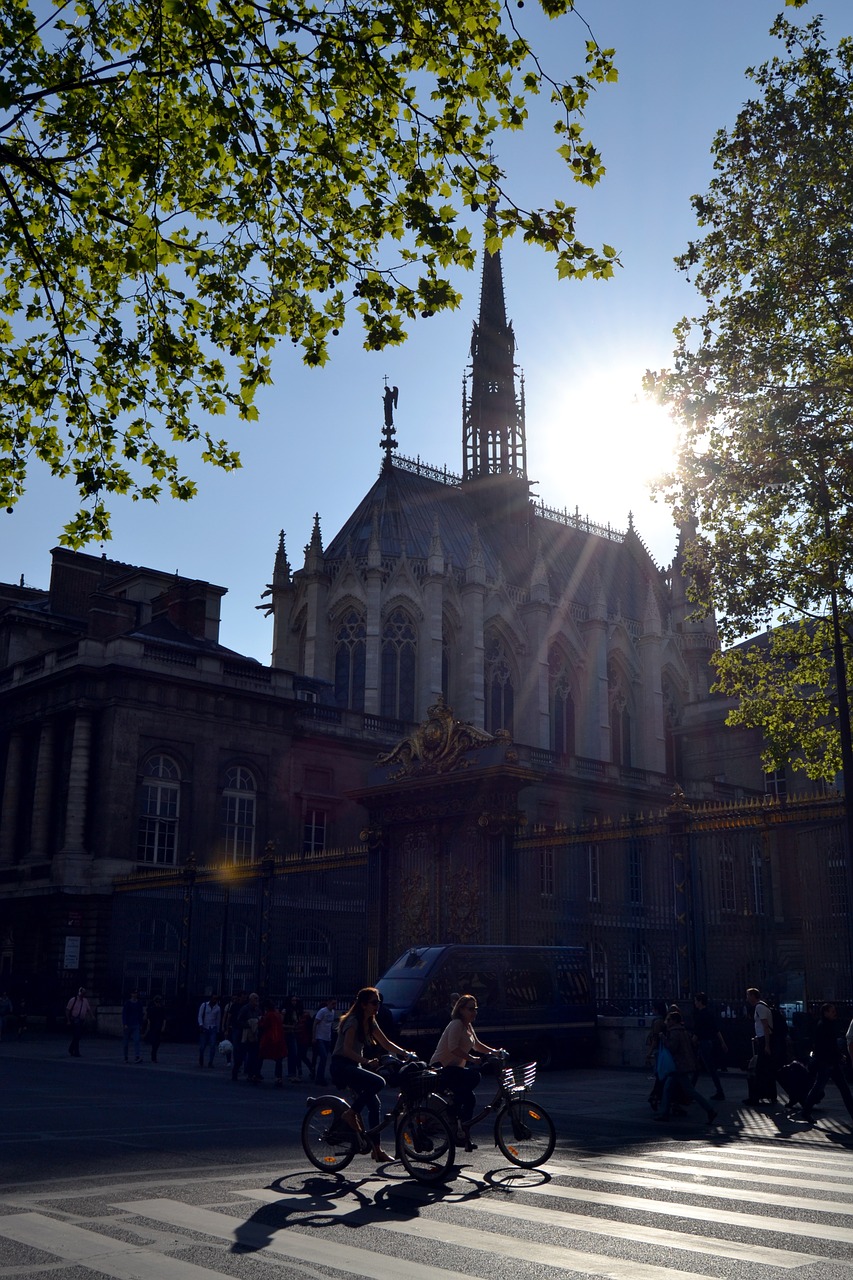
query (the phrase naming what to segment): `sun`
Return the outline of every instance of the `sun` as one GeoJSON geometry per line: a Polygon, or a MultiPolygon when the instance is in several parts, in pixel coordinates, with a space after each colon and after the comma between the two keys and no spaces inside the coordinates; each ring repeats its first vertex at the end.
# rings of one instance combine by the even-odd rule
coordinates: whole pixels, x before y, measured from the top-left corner
{"type": "Polygon", "coordinates": [[[667,410],[646,397],[641,385],[645,365],[630,360],[587,367],[582,376],[551,376],[545,397],[537,404],[537,421],[529,461],[529,474],[539,481],[535,490],[546,506],[576,508],[595,523],[625,530],[629,513],[649,546],[661,536],[666,544],[673,542],[674,532],[669,508],[661,498],[653,502],[649,489],[653,482],[674,468],[679,429],[667,410]]]}

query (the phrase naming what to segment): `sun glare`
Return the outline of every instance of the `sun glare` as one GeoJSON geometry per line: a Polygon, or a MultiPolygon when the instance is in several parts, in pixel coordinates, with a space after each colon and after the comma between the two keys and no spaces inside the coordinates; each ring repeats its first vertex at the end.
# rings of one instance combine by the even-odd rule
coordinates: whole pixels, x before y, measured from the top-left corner
{"type": "Polygon", "coordinates": [[[668,544],[674,535],[671,518],[664,501],[651,502],[650,484],[673,466],[677,441],[677,427],[665,409],[645,397],[642,388],[642,368],[632,365],[601,367],[572,382],[553,380],[537,416],[537,429],[531,440],[530,474],[539,481],[536,491],[548,506],[565,506],[598,524],[625,529],[631,512],[636,526],[651,548],[661,534],[668,544]]]}

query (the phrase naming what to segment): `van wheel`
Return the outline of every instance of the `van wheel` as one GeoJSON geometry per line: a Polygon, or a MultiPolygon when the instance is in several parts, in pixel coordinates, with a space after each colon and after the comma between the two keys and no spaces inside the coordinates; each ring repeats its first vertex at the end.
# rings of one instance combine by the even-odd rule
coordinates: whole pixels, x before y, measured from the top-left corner
{"type": "Polygon", "coordinates": [[[555,1061],[555,1057],[551,1042],[550,1040],[545,1040],[538,1045],[535,1057],[539,1070],[547,1070],[553,1066],[555,1061]]]}

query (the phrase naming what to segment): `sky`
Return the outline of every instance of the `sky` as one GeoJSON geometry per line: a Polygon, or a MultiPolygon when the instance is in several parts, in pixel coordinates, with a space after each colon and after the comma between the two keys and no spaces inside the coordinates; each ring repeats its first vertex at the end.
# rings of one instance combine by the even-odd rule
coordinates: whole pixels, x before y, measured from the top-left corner
{"type": "MultiPolygon", "coordinates": [[[[658,565],[670,564],[677,540],[667,506],[650,498],[649,483],[670,467],[678,429],[641,391],[643,371],[669,365],[677,320],[700,310],[700,298],[672,263],[696,230],[689,197],[706,189],[712,173],[710,148],[716,130],[730,125],[753,89],[743,72],[783,49],[767,32],[784,0],[577,0],[600,46],[615,47],[619,82],[599,89],[585,112],[587,134],[602,153],[607,173],[592,191],[571,184],[554,152],[553,110],[543,101],[520,139],[501,144],[499,158],[518,202],[530,208],[560,198],[578,206],[578,235],[585,243],[615,245],[623,265],[611,281],[557,281],[553,255],[513,242],[502,252],[505,295],[525,382],[529,478],[546,506],[579,510],[597,523],[625,530],[629,517],[658,565]]],[[[273,387],[261,390],[256,424],[218,419],[214,428],[242,452],[243,469],[226,476],[192,458],[190,468],[201,493],[191,503],[112,501],[113,539],[86,551],[226,586],[220,640],[230,648],[268,662],[273,623],[256,607],[270,578],[280,529],[293,567],[300,568],[316,511],[326,546],[378,476],[384,378],[400,389],[396,421],[399,453],[461,472],[461,386],[479,302],[479,267],[456,282],[465,294],[461,308],[413,324],[406,344],[377,354],[364,351],[356,321],[343,329],[323,370],[307,370],[289,342],[275,352],[273,387]]],[[[33,470],[27,495],[11,515],[0,515],[0,581],[48,587],[51,549],[77,506],[70,487],[33,470]]],[[[582,66],[586,28],[573,16],[549,24],[530,0],[513,15],[553,76],[571,75],[582,66]]],[[[853,32],[851,0],[813,0],[805,10],[784,12],[801,24],[821,11],[830,41],[853,32]]]]}

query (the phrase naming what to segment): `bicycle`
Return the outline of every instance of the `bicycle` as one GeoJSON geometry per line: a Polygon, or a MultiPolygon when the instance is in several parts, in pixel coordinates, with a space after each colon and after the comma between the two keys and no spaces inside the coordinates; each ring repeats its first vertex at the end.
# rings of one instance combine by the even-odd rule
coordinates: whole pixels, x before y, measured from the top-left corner
{"type": "Polygon", "coordinates": [[[345,1098],[329,1094],[305,1100],[307,1109],[301,1128],[301,1139],[304,1152],[314,1166],[324,1172],[337,1172],[345,1168],[357,1154],[365,1154],[387,1126],[393,1122],[397,1154],[408,1174],[423,1183],[439,1182],[446,1178],[455,1163],[456,1147],[454,1131],[444,1114],[430,1101],[437,1074],[424,1063],[416,1060],[401,1066],[398,1059],[385,1060],[377,1069],[390,1084],[393,1077],[399,1091],[393,1108],[377,1124],[368,1129],[357,1131],[342,1118],[351,1108],[345,1098]]]}
{"type": "Polygon", "coordinates": [[[556,1130],[546,1110],[526,1095],[535,1080],[537,1064],[532,1062],[515,1069],[506,1064],[508,1055],[503,1052],[492,1056],[491,1061],[499,1064],[497,1087],[494,1097],[468,1121],[462,1121],[456,1116],[451,1090],[438,1095],[449,1100],[447,1108],[462,1136],[462,1144],[467,1152],[473,1150],[470,1134],[471,1129],[495,1111],[494,1142],[508,1161],[524,1168],[533,1168],[546,1162],[552,1154],[556,1143],[556,1130]],[[516,1070],[520,1073],[520,1080],[516,1078],[516,1070]]]}

